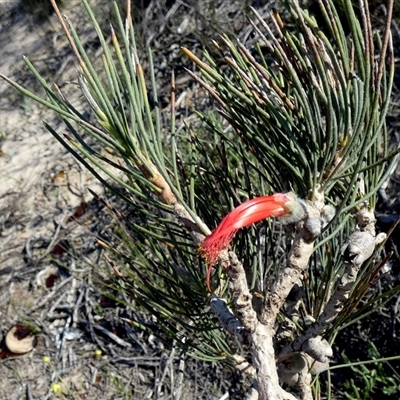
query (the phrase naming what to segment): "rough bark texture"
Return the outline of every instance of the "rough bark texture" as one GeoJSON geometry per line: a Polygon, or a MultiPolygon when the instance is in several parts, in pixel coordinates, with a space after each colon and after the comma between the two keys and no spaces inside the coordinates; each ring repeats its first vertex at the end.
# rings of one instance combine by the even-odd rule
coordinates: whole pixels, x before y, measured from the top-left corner
{"type": "Polygon", "coordinates": [[[303,227],[296,236],[287,260],[286,266],[282,272],[280,273],[277,281],[266,297],[260,319],[262,323],[273,327],[276,316],[294,285],[298,280],[300,276],[307,266],[314,247],[313,242],[308,243],[304,240],[308,233],[303,227]]]}
{"type": "Polygon", "coordinates": [[[355,231],[351,234],[342,247],[341,251],[346,268],[344,273],[336,290],[332,295],[318,321],[311,326],[305,333],[294,340],[290,345],[285,347],[280,353],[278,357],[280,359],[287,357],[291,352],[304,351],[313,358],[322,363],[326,362],[328,357],[332,357],[332,350],[326,341],[321,340],[321,336],[325,331],[331,327],[333,322],[343,308],[346,300],[348,299],[352,288],[357,278],[358,273],[364,261],[371,257],[374,251],[376,244],[381,243],[385,238],[386,234],[380,234],[376,236],[375,227],[375,220],[374,213],[369,209],[367,203],[356,215],[357,226],[355,231]]]}
{"type": "Polygon", "coordinates": [[[250,332],[254,332],[258,323],[257,319],[257,315],[252,305],[252,295],[249,290],[247,282],[246,274],[242,265],[234,252],[224,252],[220,258],[221,265],[228,275],[229,277],[229,286],[235,307],[235,314],[242,325],[250,332]]]}
{"type": "Polygon", "coordinates": [[[325,207],[323,194],[317,191],[315,202],[307,201],[305,205],[307,212],[307,217],[297,225],[297,233],[295,237],[285,265],[281,269],[278,275],[278,279],[266,296],[260,318],[261,323],[274,327],[276,317],[293,287],[307,267],[310,258],[314,248],[314,241],[321,231],[323,222],[321,218],[325,207]]]}
{"type": "Polygon", "coordinates": [[[274,348],[273,345],[274,330],[273,329],[262,324],[258,323],[255,331],[252,335],[253,340],[252,344],[253,362],[258,374],[257,378],[259,397],[260,400],[282,400],[284,399],[276,368],[274,348]]]}

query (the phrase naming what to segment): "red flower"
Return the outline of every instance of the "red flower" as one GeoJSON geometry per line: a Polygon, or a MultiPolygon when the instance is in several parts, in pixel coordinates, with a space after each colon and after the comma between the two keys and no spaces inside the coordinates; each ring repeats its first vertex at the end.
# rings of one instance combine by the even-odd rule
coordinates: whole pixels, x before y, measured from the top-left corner
{"type": "Polygon", "coordinates": [[[211,291],[210,286],[210,278],[213,264],[215,264],[221,251],[227,249],[232,238],[239,229],[260,221],[269,217],[275,217],[286,216],[298,213],[298,221],[304,217],[304,208],[300,206],[297,197],[292,193],[278,193],[273,195],[254,198],[243,203],[226,216],[212,233],[204,239],[200,246],[200,253],[206,260],[209,267],[206,276],[206,282],[208,290],[211,291]]]}

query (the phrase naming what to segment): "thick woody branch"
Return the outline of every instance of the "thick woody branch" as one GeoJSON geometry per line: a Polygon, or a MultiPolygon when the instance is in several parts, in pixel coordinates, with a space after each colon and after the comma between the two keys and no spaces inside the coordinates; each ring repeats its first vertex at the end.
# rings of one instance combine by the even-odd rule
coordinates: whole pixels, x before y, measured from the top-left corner
{"type": "Polygon", "coordinates": [[[300,399],[303,400],[313,400],[312,390],[311,389],[311,385],[312,377],[308,369],[309,368],[304,368],[299,374],[298,389],[299,387],[300,395],[300,399]]]}
{"type": "Polygon", "coordinates": [[[229,277],[229,286],[235,307],[235,314],[240,322],[248,332],[254,332],[257,324],[257,315],[252,305],[252,295],[249,290],[247,282],[245,270],[234,252],[223,251],[220,256],[220,264],[229,277]]]}
{"type": "Polygon", "coordinates": [[[278,373],[276,365],[275,353],[273,341],[275,333],[274,328],[258,322],[256,329],[251,335],[252,341],[252,352],[254,367],[257,372],[257,382],[258,398],[261,400],[298,400],[295,396],[285,391],[280,385],[278,373]]]}
{"type": "MultiPolygon", "coordinates": [[[[282,389],[280,385],[276,365],[275,353],[273,343],[273,338],[275,334],[274,327],[276,317],[280,309],[283,305],[293,287],[307,267],[314,247],[313,243],[315,238],[320,234],[321,228],[321,216],[324,211],[323,193],[317,193],[317,199],[313,202],[305,202],[304,206],[306,210],[307,217],[297,225],[297,234],[294,239],[293,244],[286,263],[279,272],[278,279],[267,294],[263,306],[256,329],[252,334],[252,345],[254,365],[258,372],[258,390],[260,399],[294,399],[295,397],[282,389]]],[[[303,398],[307,399],[309,393],[304,390],[303,398]]]]}
{"type": "Polygon", "coordinates": [[[258,374],[257,379],[257,387],[259,395],[259,399],[266,400],[283,400],[287,398],[279,383],[279,378],[277,373],[274,348],[273,343],[274,329],[258,322],[255,332],[252,333],[252,351],[254,366],[256,369],[258,374]]]}
{"type": "Polygon", "coordinates": [[[304,351],[315,359],[321,362],[325,362],[327,357],[332,356],[332,350],[326,341],[321,340],[320,336],[330,328],[337,317],[342,310],[346,301],[349,297],[362,264],[366,260],[370,258],[374,251],[376,245],[384,240],[386,236],[385,234],[380,234],[376,236],[375,229],[375,218],[373,212],[368,209],[368,205],[366,205],[356,214],[357,230],[351,234],[342,247],[341,251],[346,267],[345,271],[336,290],[332,295],[318,321],[309,328],[303,335],[299,337],[292,343],[281,351],[278,358],[286,357],[291,351],[304,351]]]}
{"type": "Polygon", "coordinates": [[[294,399],[291,395],[282,390],[279,384],[279,380],[276,368],[274,347],[273,342],[274,331],[259,323],[257,319],[257,315],[252,305],[252,296],[249,290],[244,269],[234,252],[223,251],[220,255],[220,264],[229,277],[229,281],[230,289],[235,307],[236,320],[224,302],[215,295],[211,295],[211,306],[215,312],[219,314],[220,321],[226,329],[240,338],[245,338],[250,341],[252,349],[253,361],[253,368],[256,372],[257,378],[257,392],[253,389],[248,398],[257,399],[279,400],[294,399]]]}
{"type": "Polygon", "coordinates": [[[302,228],[295,237],[292,247],[287,260],[286,266],[283,271],[281,271],[276,282],[269,293],[267,293],[260,319],[261,322],[273,326],[275,321],[276,316],[281,308],[294,285],[296,283],[307,266],[313,250],[314,246],[313,242],[307,242],[306,239],[309,234],[305,228],[302,228]]]}
{"type": "Polygon", "coordinates": [[[308,201],[305,204],[307,215],[306,219],[298,224],[298,230],[293,242],[286,264],[280,269],[277,280],[266,296],[260,318],[260,320],[263,324],[274,325],[277,314],[285,302],[291,290],[300,277],[303,272],[307,267],[314,248],[314,240],[321,233],[322,221],[321,217],[324,213],[325,207],[323,193],[316,192],[316,201],[312,202],[308,201]]]}

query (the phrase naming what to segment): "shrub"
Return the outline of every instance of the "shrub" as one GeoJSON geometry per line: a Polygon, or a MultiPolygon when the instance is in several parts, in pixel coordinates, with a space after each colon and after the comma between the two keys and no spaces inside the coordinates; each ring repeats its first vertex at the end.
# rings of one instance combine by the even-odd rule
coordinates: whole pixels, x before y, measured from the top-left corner
{"type": "Polygon", "coordinates": [[[128,219],[101,198],[121,224],[108,240],[99,240],[114,275],[111,289],[133,299],[133,305],[156,317],[154,326],[129,319],[130,323],[158,336],[187,355],[205,360],[224,361],[255,378],[248,398],[272,399],[319,398],[321,387],[312,377],[327,369],[333,354],[331,344],[341,329],[373,311],[398,292],[398,288],[370,297],[366,304],[359,303],[386,261],[373,261],[387,235],[376,233],[374,212],[376,193],[396,163],[399,146],[392,144],[385,123],[393,80],[394,66],[390,27],[393,1],[389,1],[386,20],[381,34],[373,34],[367,0],[359,0],[358,18],[350,1],[321,0],[318,4],[322,21],[318,21],[295,0],[285,0],[285,20],[275,11],[269,24],[254,10],[252,24],[258,40],[252,50],[225,35],[214,43],[215,52],[196,55],[184,47],[183,52],[199,71],[187,71],[208,93],[213,108],[198,113],[200,123],[177,127],[175,81],[172,73],[170,110],[160,109],[151,50],[147,56],[147,75],[139,60],[129,3],[124,21],[115,5],[115,26],[111,27],[110,43],[100,27],[86,0],[82,0],[103,49],[101,69],[91,61],[71,24],[65,22],[52,1],[79,65],[79,87],[93,115],[89,120],[63,94],[58,87],[47,84],[29,60],[25,62],[47,92],[46,100],[2,76],[21,92],[58,113],[69,133],[64,135],[45,122],[46,128],[112,192],[134,209],[134,216],[128,219]]]}

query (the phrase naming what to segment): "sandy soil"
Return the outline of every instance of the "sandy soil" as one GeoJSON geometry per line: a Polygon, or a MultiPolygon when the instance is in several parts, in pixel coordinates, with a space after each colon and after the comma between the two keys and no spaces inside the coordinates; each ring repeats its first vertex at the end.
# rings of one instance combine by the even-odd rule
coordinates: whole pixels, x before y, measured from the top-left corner
{"type": "MultiPolygon", "coordinates": [[[[88,187],[101,195],[102,189],[95,179],[74,160],[43,126],[42,121],[47,120],[55,129],[61,125],[53,115],[9,86],[6,82],[0,80],[0,341],[0,398],[9,400],[66,398],[71,399],[122,399],[167,398],[175,384],[178,359],[156,339],[130,327],[119,318],[122,314],[129,317],[129,310],[123,310],[101,294],[101,286],[96,283],[96,267],[101,261],[102,250],[96,245],[95,237],[110,228],[110,216],[88,191],[88,187]],[[18,323],[35,331],[36,345],[33,351],[23,355],[11,354],[5,345],[6,333],[18,323]]],[[[0,2],[0,72],[39,94],[44,94],[24,63],[23,56],[28,57],[49,82],[55,82],[67,93],[72,92],[76,71],[66,40],[62,37],[55,15],[39,21],[20,7],[17,2],[0,2]]],[[[186,367],[182,399],[218,398],[228,390],[221,368],[192,361],[186,367]]],[[[89,29],[78,1],[65,2],[62,10],[74,24],[92,54],[96,58],[96,42],[93,30],[89,29]]],[[[192,93],[182,69],[178,73],[181,87],[185,87],[179,101],[190,100],[192,93]]],[[[194,8],[177,24],[180,34],[184,35],[194,8]]],[[[179,47],[172,42],[161,44],[168,47],[167,55],[179,56],[179,47]]],[[[151,37],[155,40],[165,26],[159,26],[151,37]]],[[[155,6],[152,12],[161,15],[162,10],[155,6]]],[[[177,13],[179,6],[169,12],[170,17],[177,13]]],[[[81,100],[73,94],[74,105],[81,100]]]]}
{"type": "MultiPolygon", "coordinates": [[[[1,379],[0,398],[7,399],[54,398],[57,394],[71,398],[117,398],[119,391],[111,382],[112,370],[102,375],[108,356],[95,356],[95,351],[99,346],[86,340],[76,318],[72,322],[69,314],[59,310],[60,303],[68,311],[84,293],[84,280],[76,274],[64,271],[48,257],[60,241],[79,236],[78,231],[85,232],[88,228],[68,220],[75,208],[92,197],[85,188],[89,185],[101,192],[100,188],[89,174],[80,167],[42,125],[43,118],[53,123],[53,117],[31,101],[19,95],[4,82],[0,82],[0,118],[1,146],[0,169],[0,333],[3,337],[10,328],[17,323],[29,324],[38,330],[36,347],[32,352],[21,356],[10,354],[3,343],[0,355],[0,375],[1,379]],[[49,357],[47,364],[42,360],[44,356],[49,357]],[[54,277],[54,284],[45,281],[54,277]]],[[[62,84],[74,77],[75,69],[54,17],[39,22],[20,8],[16,2],[1,2],[0,7],[0,50],[0,71],[22,84],[34,89],[39,89],[22,60],[24,55],[33,61],[39,70],[45,71],[48,78],[62,84]]],[[[71,1],[65,11],[74,16],[75,3],[71,1]]]]}

